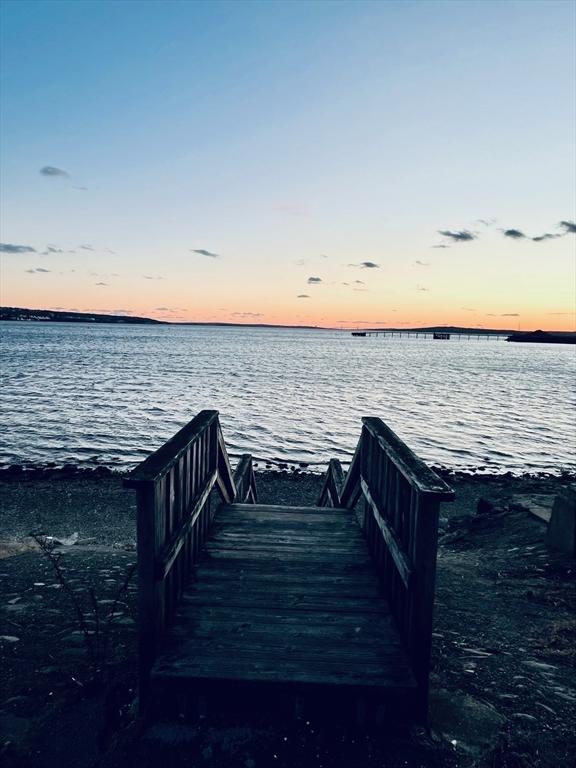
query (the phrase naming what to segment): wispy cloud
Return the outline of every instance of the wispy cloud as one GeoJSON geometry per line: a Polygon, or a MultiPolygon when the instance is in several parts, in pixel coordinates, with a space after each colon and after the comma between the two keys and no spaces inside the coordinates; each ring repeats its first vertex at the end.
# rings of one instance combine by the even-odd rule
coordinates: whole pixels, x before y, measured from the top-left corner
{"type": "MultiPolygon", "coordinates": [[[[47,245],[46,250],[41,253],[41,255],[49,255],[67,253],[65,252],[68,252],[63,249],[59,248],[54,245],[47,245]]],[[[70,252],[75,253],[75,251],[67,251],[70,252]]]]}
{"type": "Polygon", "coordinates": [[[105,282],[98,282],[94,284],[97,286],[108,286],[109,284],[105,282]]]}
{"type": "Polygon", "coordinates": [[[36,252],[36,249],[30,246],[26,245],[19,245],[7,243],[0,243],[0,252],[15,254],[30,253],[36,252]]]}
{"type": "Polygon", "coordinates": [[[474,308],[461,307],[461,310],[471,312],[475,312],[478,310],[474,308]]]}
{"type": "Polygon", "coordinates": [[[558,238],[562,236],[561,234],[544,233],[543,235],[537,236],[530,238],[535,242],[539,242],[558,238]]]}
{"type": "Polygon", "coordinates": [[[305,299],[310,298],[310,296],[306,294],[301,294],[297,295],[297,298],[301,299],[305,299]]]}
{"type": "MultiPolygon", "coordinates": [[[[430,266],[430,263],[419,260],[415,260],[413,265],[425,267],[430,266]]],[[[441,246],[444,247],[448,247],[446,246],[441,246]]]]}
{"type": "Polygon", "coordinates": [[[448,230],[439,230],[438,232],[443,236],[448,238],[454,242],[464,242],[471,241],[477,238],[477,235],[467,230],[454,231],[448,230]]]}
{"type": "Polygon", "coordinates": [[[354,281],[355,284],[360,285],[365,285],[364,281],[358,279],[354,281]]]}
{"type": "Polygon", "coordinates": [[[548,312],[547,315],[554,316],[574,316],[576,312],[548,312]]]}
{"type": "Polygon", "coordinates": [[[499,316],[504,317],[518,317],[521,315],[518,313],[503,313],[499,316]]]}
{"type": "Polygon", "coordinates": [[[559,227],[563,228],[565,230],[565,234],[572,233],[576,233],[576,222],[563,220],[559,222],[559,227]]]}
{"type": "Polygon", "coordinates": [[[380,268],[380,265],[374,262],[370,261],[362,261],[364,262],[356,263],[351,263],[347,265],[350,267],[357,267],[361,268],[370,269],[380,268]]]}
{"type": "Polygon", "coordinates": [[[232,316],[244,318],[258,318],[263,316],[263,314],[261,313],[249,312],[241,312],[237,311],[232,313],[232,316]]]}
{"type": "Polygon", "coordinates": [[[309,260],[304,258],[302,258],[295,260],[293,263],[297,266],[303,266],[307,264],[309,260]]]}
{"type": "Polygon", "coordinates": [[[26,272],[31,274],[36,273],[49,273],[52,271],[51,270],[43,268],[32,268],[27,270],[26,271],[26,272]]]}
{"type": "Polygon", "coordinates": [[[445,244],[439,244],[431,246],[431,248],[438,249],[446,249],[450,248],[450,246],[445,244]]]}
{"type": "Polygon", "coordinates": [[[487,227],[491,226],[495,224],[497,220],[494,218],[484,219],[486,218],[480,218],[476,220],[476,221],[487,227]]]}
{"type": "Polygon", "coordinates": [[[70,178],[69,174],[64,170],[56,167],[50,166],[45,166],[40,169],[39,173],[44,176],[49,177],[55,177],[70,178]]]}
{"type": "Polygon", "coordinates": [[[220,255],[218,254],[205,249],[191,249],[190,248],[191,252],[211,258],[220,258],[220,255]]]}
{"type": "Polygon", "coordinates": [[[142,275],[143,278],[147,280],[162,280],[165,279],[161,276],[142,275]]]}
{"type": "Polygon", "coordinates": [[[512,228],[510,229],[502,230],[504,236],[511,239],[523,239],[527,236],[519,229],[512,228]]]}
{"type": "Polygon", "coordinates": [[[421,286],[417,286],[416,290],[423,292],[429,292],[429,289],[426,287],[421,286]]]}
{"type": "Polygon", "coordinates": [[[319,277],[315,277],[311,276],[313,277],[308,277],[307,282],[309,284],[318,284],[322,282],[322,279],[319,277]]]}
{"type": "Polygon", "coordinates": [[[92,251],[92,252],[96,250],[91,244],[82,244],[78,246],[78,247],[83,250],[92,251]]]}

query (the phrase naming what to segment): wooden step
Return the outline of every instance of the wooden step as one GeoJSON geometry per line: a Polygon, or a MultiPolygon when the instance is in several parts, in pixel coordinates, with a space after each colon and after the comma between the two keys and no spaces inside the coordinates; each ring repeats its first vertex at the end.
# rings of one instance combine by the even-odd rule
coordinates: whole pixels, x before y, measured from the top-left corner
{"type": "Polygon", "coordinates": [[[224,505],[217,511],[210,536],[195,572],[194,581],[184,594],[175,623],[154,666],[150,682],[157,699],[170,705],[220,690],[223,701],[244,686],[251,696],[265,697],[273,689],[274,695],[333,696],[337,690],[353,696],[369,695],[374,701],[386,702],[390,712],[407,710],[417,687],[385,599],[380,594],[378,579],[354,515],[347,509],[258,505],[224,505]]]}

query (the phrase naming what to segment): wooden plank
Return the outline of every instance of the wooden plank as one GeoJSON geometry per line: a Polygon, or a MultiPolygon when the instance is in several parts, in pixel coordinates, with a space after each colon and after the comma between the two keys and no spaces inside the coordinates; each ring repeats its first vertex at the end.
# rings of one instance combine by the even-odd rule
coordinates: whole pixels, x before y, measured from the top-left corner
{"type": "Polygon", "coordinates": [[[275,514],[288,515],[299,514],[303,516],[314,515],[328,519],[332,516],[339,518],[343,517],[350,518],[349,510],[342,508],[330,508],[310,506],[290,506],[263,504],[235,504],[231,505],[227,504],[222,504],[219,510],[219,514],[233,513],[260,514],[275,514]]]}
{"type": "Polygon", "coordinates": [[[192,529],[196,524],[208,497],[217,479],[217,473],[215,469],[206,479],[200,493],[196,499],[188,517],[184,519],[176,533],[171,538],[163,553],[156,560],[156,565],[155,569],[156,579],[164,579],[170,571],[178,554],[184,544],[186,538],[192,529]]]}
{"type": "Polygon", "coordinates": [[[358,628],[362,631],[369,629],[376,632],[385,624],[388,628],[391,617],[386,605],[386,601],[382,601],[382,609],[378,614],[337,612],[319,609],[315,611],[302,611],[281,606],[272,608],[262,605],[249,608],[238,606],[206,605],[199,610],[192,605],[182,604],[179,614],[179,625],[175,625],[170,631],[170,637],[175,638],[186,637],[196,626],[198,622],[225,623],[234,623],[248,627],[263,625],[267,627],[273,626],[298,628],[304,630],[324,627],[328,630],[333,626],[337,631],[354,630],[358,628]]]}
{"type": "Polygon", "coordinates": [[[409,588],[413,570],[412,566],[396,534],[380,512],[379,506],[373,497],[370,487],[363,477],[361,480],[362,489],[367,501],[371,508],[374,519],[380,530],[400,576],[406,589],[409,588]]]}
{"type": "Polygon", "coordinates": [[[156,655],[157,645],[157,634],[155,596],[156,585],[154,572],[155,554],[155,531],[154,527],[155,511],[154,486],[141,487],[137,490],[137,541],[138,595],[139,624],[138,629],[138,651],[139,681],[140,691],[143,699],[147,701],[149,686],[148,676],[156,655]]]}
{"type": "Polygon", "coordinates": [[[319,497],[318,506],[337,507],[341,506],[340,498],[344,482],[344,476],[341,463],[336,459],[330,459],[323,488],[319,497]]]}
{"type": "Polygon", "coordinates": [[[273,658],[281,660],[289,656],[290,660],[317,661],[319,667],[324,661],[337,662],[341,669],[345,667],[358,667],[360,659],[363,665],[378,665],[381,671],[382,665],[393,665],[403,653],[401,644],[387,645],[382,636],[372,636],[356,642],[351,632],[348,637],[349,652],[345,653],[337,644],[334,634],[320,634],[317,630],[314,634],[292,633],[286,631],[284,637],[264,633],[235,632],[223,633],[221,625],[208,627],[205,635],[196,632],[183,643],[179,645],[177,652],[180,659],[202,657],[225,658],[229,656],[251,658],[256,661],[273,658]],[[215,635],[215,628],[221,634],[215,635]]]}
{"type": "Polygon", "coordinates": [[[224,654],[215,658],[207,656],[169,660],[161,656],[153,671],[153,676],[157,678],[219,679],[283,683],[287,685],[297,683],[302,684],[346,686],[360,686],[370,688],[392,688],[396,687],[414,689],[415,685],[408,666],[400,664],[403,657],[399,654],[387,664],[365,665],[361,663],[348,668],[343,668],[338,661],[306,661],[301,659],[293,661],[286,657],[260,661],[238,657],[231,659],[229,655],[224,654]]]}
{"type": "Polygon", "coordinates": [[[340,495],[340,502],[343,507],[352,508],[355,506],[361,491],[360,484],[361,443],[361,438],[358,443],[351,463],[347,473],[345,479],[340,495]]]}
{"type": "Polygon", "coordinates": [[[273,553],[260,549],[223,549],[219,547],[213,547],[209,541],[204,549],[210,559],[217,560],[235,559],[242,560],[249,554],[250,558],[277,563],[301,563],[303,568],[305,564],[330,564],[336,555],[341,562],[348,564],[371,564],[371,560],[367,551],[361,556],[354,557],[346,556],[345,558],[336,551],[324,551],[324,554],[304,551],[298,548],[288,551],[273,553]]]}
{"type": "Polygon", "coordinates": [[[419,685],[419,717],[425,721],[427,714],[429,676],[432,639],[432,630],[437,550],[439,503],[436,497],[420,496],[417,512],[417,520],[414,537],[414,555],[415,575],[412,599],[412,618],[409,636],[404,638],[408,654],[414,673],[419,685]]]}
{"type": "Polygon", "coordinates": [[[374,417],[365,417],[361,420],[368,431],[376,440],[379,446],[398,469],[421,494],[432,494],[440,500],[451,502],[454,498],[454,491],[407,446],[381,419],[374,417]]]}
{"type": "Polygon", "coordinates": [[[195,568],[195,579],[182,598],[177,621],[169,632],[163,653],[158,657],[151,679],[166,691],[176,691],[169,686],[189,683],[195,692],[202,683],[294,686],[299,690],[335,688],[391,694],[394,702],[412,702],[416,686],[401,640],[385,600],[380,596],[376,573],[354,516],[342,508],[323,510],[298,507],[288,510],[274,506],[233,505],[220,507],[212,533],[195,568]]]}
{"type": "MultiPolygon", "coordinates": [[[[373,569],[365,569],[361,572],[337,573],[326,573],[323,569],[304,572],[300,568],[290,571],[283,570],[279,571],[274,568],[257,569],[253,568],[239,568],[235,561],[234,568],[236,578],[239,584],[250,585],[271,584],[302,586],[303,589],[308,585],[312,588],[319,588],[323,585],[339,592],[342,588],[348,588],[355,591],[362,589],[377,589],[373,569]]],[[[202,564],[196,567],[195,572],[197,581],[205,580],[210,583],[225,582],[231,578],[231,568],[222,567],[222,561],[202,564]]]]}
{"type": "Polygon", "coordinates": [[[218,411],[212,410],[205,410],[200,413],[171,438],[136,467],[124,480],[124,487],[135,488],[142,483],[153,482],[166,474],[188,448],[190,444],[200,436],[218,417],[218,411]]]}
{"type": "Polygon", "coordinates": [[[234,484],[236,488],[236,493],[234,498],[234,502],[239,503],[245,503],[251,500],[254,504],[256,501],[256,489],[255,478],[252,463],[252,458],[250,454],[243,454],[240,459],[234,473],[234,484]]]}
{"type": "Polygon", "coordinates": [[[222,605],[248,609],[261,607],[278,608],[306,611],[332,611],[337,613],[346,612],[350,614],[361,613],[380,613],[382,609],[382,598],[368,598],[315,594],[296,594],[254,593],[250,595],[246,595],[240,592],[233,593],[220,589],[212,591],[200,588],[197,592],[188,589],[184,594],[181,602],[183,611],[185,606],[215,606],[222,605]]]}
{"type": "Polygon", "coordinates": [[[218,489],[224,502],[231,503],[235,500],[236,492],[233,476],[220,426],[218,424],[217,431],[217,456],[218,478],[218,489]]]}
{"type": "Polygon", "coordinates": [[[350,584],[348,580],[342,579],[335,585],[314,580],[312,576],[308,581],[304,580],[299,582],[280,580],[275,586],[273,579],[259,580],[239,578],[236,583],[230,583],[229,578],[216,578],[212,577],[211,581],[197,581],[196,588],[202,591],[202,594],[221,594],[224,588],[230,596],[236,596],[248,593],[253,596],[260,596],[267,595],[275,588],[280,596],[334,597],[336,585],[339,597],[345,599],[349,598],[358,599],[364,598],[381,599],[381,594],[378,586],[374,581],[370,583],[350,584]]]}
{"type": "MultiPolygon", "coordinates": [[[[268,573],[287,574],[297,573],[306,577],[318,573],[318,563],[313,561],[305,562],[292,559],[276,560],[254,559],[247,555],[243,557],[239,554],[233,558],[222,557],[215,559],[211,558],[205,551],[199,555],[198,568],[215,567],[219,569],[226,569],[236,574],[268,573]]],[[[361,562],[321,561],[321,572],[327,576],[343,577],[347,578],[358,575],[369,575],[374,579],[374,566],[371,559],[368,557],[361,562]]]]}
{"type": "MultiPolygon", "coordinates": [[[[308,544],[309,548],[313,550],[323,548],[326,536],[300,534],[298,535],[291,531],[277,532],[261,532],[251,535],[247,532],[221,530],[211,536],[212,543],[228,547],[245,543],[251,546],[273,546],[277,544],[290,544],[295,545],[308,544]]],[[[363,541],[351,539],[347,532],[330,534],[331,548],[338,547],[349,549],[362,550],[363,541]]]]}

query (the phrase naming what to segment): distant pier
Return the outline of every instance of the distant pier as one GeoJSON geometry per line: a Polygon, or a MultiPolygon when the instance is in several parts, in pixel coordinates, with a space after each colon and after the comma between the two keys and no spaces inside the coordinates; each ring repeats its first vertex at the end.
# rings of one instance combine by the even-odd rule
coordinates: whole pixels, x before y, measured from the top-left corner
{"type": "Polygon", "coordinates": [[[451,340],[453,337],[459,341],[462,339],[504,340],[508,338],[510,332],[472,331],[451,331],[413,330],[399,330],[355,330],[351,332],[351,336],[362,337],[366,337],[370,336],[420,338],[425,338],[439,340],[451,340]]]}

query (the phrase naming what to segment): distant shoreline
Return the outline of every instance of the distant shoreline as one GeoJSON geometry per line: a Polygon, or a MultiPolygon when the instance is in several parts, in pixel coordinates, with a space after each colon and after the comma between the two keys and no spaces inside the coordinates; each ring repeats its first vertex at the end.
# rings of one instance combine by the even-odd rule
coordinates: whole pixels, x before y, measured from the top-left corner
{"type": "MultiPolygon", "coordinates": [[[[0,307],[0,321],[21,322],[47,322],[72,323],[136,325],[148,324],[152,325],[236,328],[254,328],[300,330],[337,331],[348,333],[358,329],[329,326],[277,324],[267,323],[245,323],[210,321],[196,321],[174,322],[138,316],[95,313],[86,313],[12,307],[0,307]]],[[[391,333],[448,333],[474,335],[520,335],[511,329],[477,328],[458,326],[436,326],[404,327],[364,327],[362,333],[384,332],[391,333]]],[[[552,336],[575,336],[574,331],[554,330],[546,332],[552,336]]]]}

